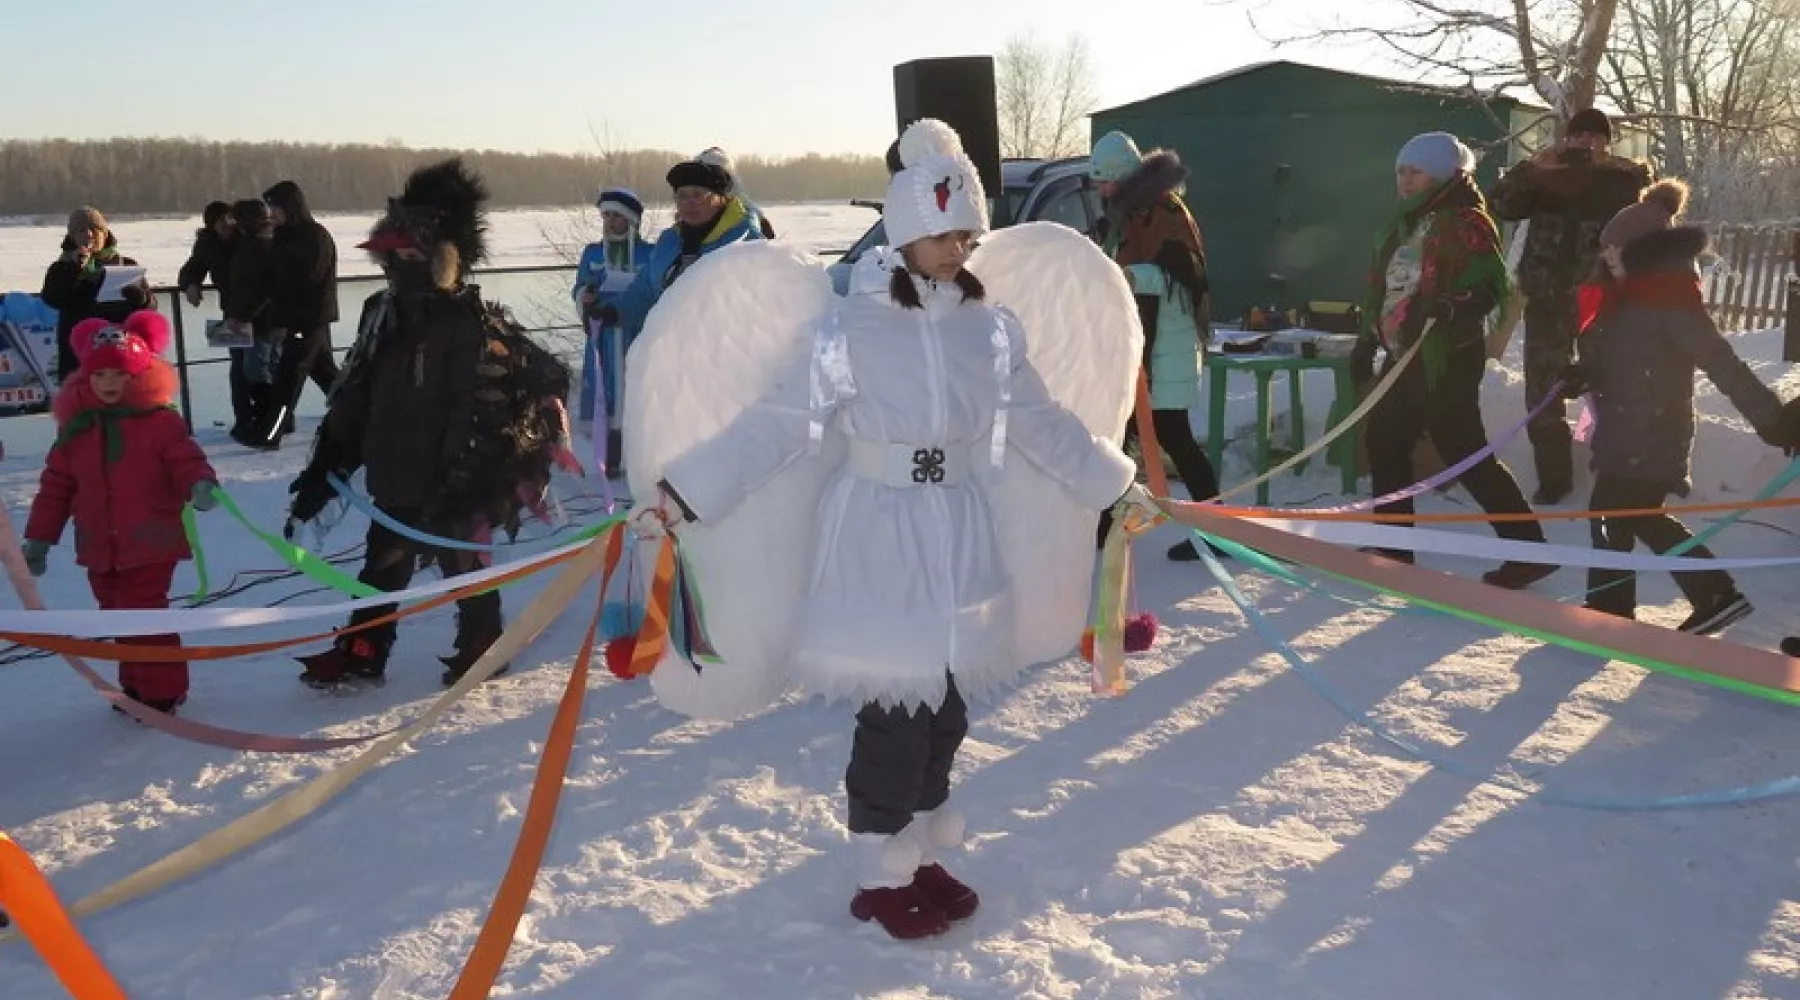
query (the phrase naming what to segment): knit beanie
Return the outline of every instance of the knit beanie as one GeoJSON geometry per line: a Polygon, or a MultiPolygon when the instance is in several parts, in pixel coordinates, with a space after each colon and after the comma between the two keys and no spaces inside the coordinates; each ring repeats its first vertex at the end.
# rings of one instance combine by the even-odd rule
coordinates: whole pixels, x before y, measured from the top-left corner
{"type": "Polygon", "coordinates": [[[1638,202],[1619,211],[1602,229],[1600,241],[1603,246],[1626,247],[1642,237],[1671,228],[1686,206],[1688,191],[1686,184],[1679,180],[1670,178],[1657,182],[1643,191],[1638,202]]]}
{"type": "Polygon", "coordinates": [[[889,247],[900,249],[918,240],[954,231],[987,232],[989,223],[985,192],[975,166],[965,153],[959,135],[943,121],[929,118],[910,124],[899,141],[899,155],[904,167],[892,176],[884,203],[883,219],[889,247]]]}
{"type": "Polygon", "coordinates": [[[67,225],[68,231],[72,233],[80,229],[90,229],[104,234],[109,232],[107,223],[100,211],[90,206],[84,206],[71,212],[69,216],[67,225]]]}
{"type": "Polygon", "coordinates": [[[600,192],[596,203],[599,211],[603,213],[612,212],[628,218],[633,229],[640,227],[644,208],[641,200],[635,192],[626,188],[607,188],[600,192]]]}
{"type": "Polygon", "coordinates": [[[99,318],[83,320],[71,331],[70,344],[79,362],[79,371],[87,373],[103,369],[120,369],[135,377],[146,371],[167,347],[171,339],[169,320],[154,310],[140,310],[132,313],[121,325],[99,318]]]}
{"type": "Polygon", "coordinates": [[[1447,181],[1458,172],[1472,173],[1475,166],[1474,153],[1454,135],[1441,131],[1421,134],[1410,139],[1401,149],[1396,159],[1396,170],[1408,166],[1416,168],[1438,182],[1447,181]]]}
{"type": "Polygon", "coordinates": [[[1131,136],[1116,130],[1108,133],[1095,142],[1091,154],[1090,176],[1097,182],[1117,182],[1129,175],[1142,163],[1143,156],[1131,136]]]}

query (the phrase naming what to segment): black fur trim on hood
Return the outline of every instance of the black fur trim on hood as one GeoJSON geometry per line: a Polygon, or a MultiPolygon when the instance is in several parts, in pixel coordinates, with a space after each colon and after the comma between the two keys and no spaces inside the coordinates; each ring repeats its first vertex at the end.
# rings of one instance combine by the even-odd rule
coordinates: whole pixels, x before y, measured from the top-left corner
{"type": "Polygon", "coordinates": [[[1710,240],[1704,229],[1692,226],[1682,226],[1658,231],[1639,238],[1623,248],[1620,255],[1627,274],[1639,274],[1658,271],[1694,270],[1697,258],[1708,248],[1710,240]]]}
{"type": "Polygon", "coordinates": [[[1190,175],[1189,169],[1182,163],[1178,154],[1171,150],[1157,150],[1145,156],[1140,165],[1118,182],[1111,200],[1122,212],[1127,214],[1156,204],[1165,196],[1182,187],[1190,175]]]}

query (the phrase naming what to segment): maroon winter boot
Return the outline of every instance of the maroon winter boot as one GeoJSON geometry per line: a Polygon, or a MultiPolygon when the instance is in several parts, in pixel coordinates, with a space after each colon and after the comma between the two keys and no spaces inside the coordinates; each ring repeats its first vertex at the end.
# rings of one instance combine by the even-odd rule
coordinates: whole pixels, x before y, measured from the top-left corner
{"type": "Polygon", "coordinates": [[[898,888],[860,888],[851,904],[851,914],[861,921],[876,920],[894,938],[904,940],[928,938],[944,933],[950,926],[950,917],[933,905],[916,884],[898,888]]]}
{"type": "Polygon", "coordinates": [[[952,921],[963,920],[973,915],[979,906],[979,897],[971,888],[950,874],[938,862],[917,868],[912,885],[933,905],[952,921]]]}

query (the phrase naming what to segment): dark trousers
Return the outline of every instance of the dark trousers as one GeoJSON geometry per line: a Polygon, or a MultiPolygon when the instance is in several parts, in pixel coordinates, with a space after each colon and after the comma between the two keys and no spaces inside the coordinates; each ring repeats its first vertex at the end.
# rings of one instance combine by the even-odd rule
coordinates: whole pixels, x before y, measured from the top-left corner
{"type": "MultiPolygon", "coordinates": [[[[176,565],[174,560],[120,570],[88,572],[90,587],[101,610],[161,610],[168,608],[168,595],[176,565]]],[[[137,699],[148,701],[171,701],[184,697],[189,690],[189,670],[186,662],[171,663],[122,661],[119,665],[119,685],[137,699]]],[[[130,645],[153,646],[179,646],[181,640],[175,635],[132,636],[122,641],[130,645]]]]}
{"type": "Polygon", "coordinates": [[[326,325],[309,331],[290,331],[281,348],[269,404],[271,409],[261,433],[265,440],[277,443],[286,432],[285,426],[291,418],[309,376],[327,398],[338,375],[338,367],[331,349],[330,326],[326,325]]]}
{"type": "MultiPolygon", "coordinates": [[[[1629,553],[1640,540],[1656,554],[1663,554],[1692,537],[1684,525],[1671,514],[1626,517],[1604,517],[1590,520],[1590,533],[1595,548],[1629,553]]],[[[1601,474],[1596,479],[1589,507],[1594,512],[1660,508],[1671,492],[1670,485],[1601,474]]],[[[1632,616],[1636,608],[1636,574],[1632,571],[1594,568],[1588,572],[1586,607],[1622,616],[1632,616]]],[[[1722,570],[1680,572],[1671,574],[1691,606],[1698,608],[1736,589],[1732,578],[1722,570]]],[[[1693,558],[1711,558],[1713,554],[1702,545],[1683,553],[1693,558]]]]}
{"type": "Polygon", "coordinates": [[[241,349],[231,349],[229,355],[228,376],[234,427],[250,431],[254,430],[256,416],[252,405],[249,382],[245,370],[246,351],[241,349]]]}
{"type": "MultiPolygon", "coordinates": [[[[1551,395],[1550,391],[1573,360],[1578,321],[1578,310],[1575,292],[1570,291],[1532,297],[1527,303],[1524,315],[1526,326],[1523,352],[1525,383],[1525,400],[1528,412],[1551,395]]],[[[1567,419],[1565,403],[1559,399],[1551,402],[1528,426],[1528,436],[1533,445],[1539,486],[1555,492],[1567,493],[1573,482],[1572,435],[1567,419]]]]}
{"type": "MultiPolygon", "coordinates": [[[[411,583],[419,556],[429,551],[446,579],[471,572],[480,567],[480,552],[429,547],[404,537],[381,524],[372,522],[367,533],[365,563],[358,580],[380,591],[404,590],[411,583]]],[[[491,638],[499,634],[502,626],[500,593],[493,590],[458,601],[458,648],[469,638],[491,638]]],[[[350,624],[354,626],[392,614],[397,605],[384,605],[359,609],[351,614],[350,624]]],[[[364,634],[384,650],[391,645],[396,631],[396,622],[371,628],[364,634]]],[[[384,512],[403,524],[416,527],[421,524],[421,510],[407,508],[393,509],[383,507],[384,512]]]]}
{"type": "Polygon", "coordinates": [[[952,678],[947,678],[947,691],[942,705],[936,711],[919,705],[911,711],[868,703],[858,712],[851,759],[845,776],[850,832],[857,833],[898,834],[912,821],[914,813],[936,809],[946,801],[949,793],[949,777],[954,758],[968,731],[967,708],[952,678]]]}
{"type": "MultiPolygon", "coordinates": [[[[1479,386],[1485,370],[1485,348],[1477,338],[1452,346],[1435,384],[1429,382],[1423,361],[1415,362],[1372,410],[1365,433],[1374,495],[1381,496],[1414,484],[1412,457],[1419,436],[1427,434],[1444,461],[1453,465],[1488,445],[1479,404],[1479,386]]],[[[1530,512],[1530,507],[1510,471],[1492,454],[1463,473],[1458,480],[1489,514],[1530,512]]],[[[1544,541],[1542,526],[1533,521],[1495,521],[1492,529],[1504,539],[1544,541]]],[[[1414,508],[1411,498],[1377,506],[1380,513],[1413,514],[1414,508]]]]}

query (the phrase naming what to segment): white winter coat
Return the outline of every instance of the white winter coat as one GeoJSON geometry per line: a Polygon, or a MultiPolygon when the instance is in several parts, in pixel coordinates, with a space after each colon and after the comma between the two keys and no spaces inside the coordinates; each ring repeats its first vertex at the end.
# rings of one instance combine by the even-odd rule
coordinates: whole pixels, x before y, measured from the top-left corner
{"type": "Polygon", "coordinates": [[[1004,369],[1007,393],[1004,461],[1028,461],[1084,505],[1099,510],[1112,504],[1130,485],[1135,467],[1111,442],[1091,436],[1079,419],[1052,399],[1027,359],[1025,335],[1012,313],[963,298],[959,287],[914,278],[924,309],[904,309],[887,291],[894,254],[867,254],[853,274],[849,295],[838,305],[837,328],[847,358],[835,388],[796,374],[716,436],[666,466],[664,479],[698,520],[722,518],[759,485],[807,452],[816,413],[829,435],[844,435],[851,455],[834,470],[820,503],[811,581],[795,626],[793,679],[831,698],[938,707],[944,697],[946,669],[964,692],[977,693],[1008,681],[1025,666],[1014,648],[1010,588],[997,546],[990,487],[996,473],[990,452],[1004,369]],[[909,456],[919,449],[942,448],[950,475],[943,485],[912,485],[903,475],[883,477],[866,459],[887,447],[909,456]]]}

